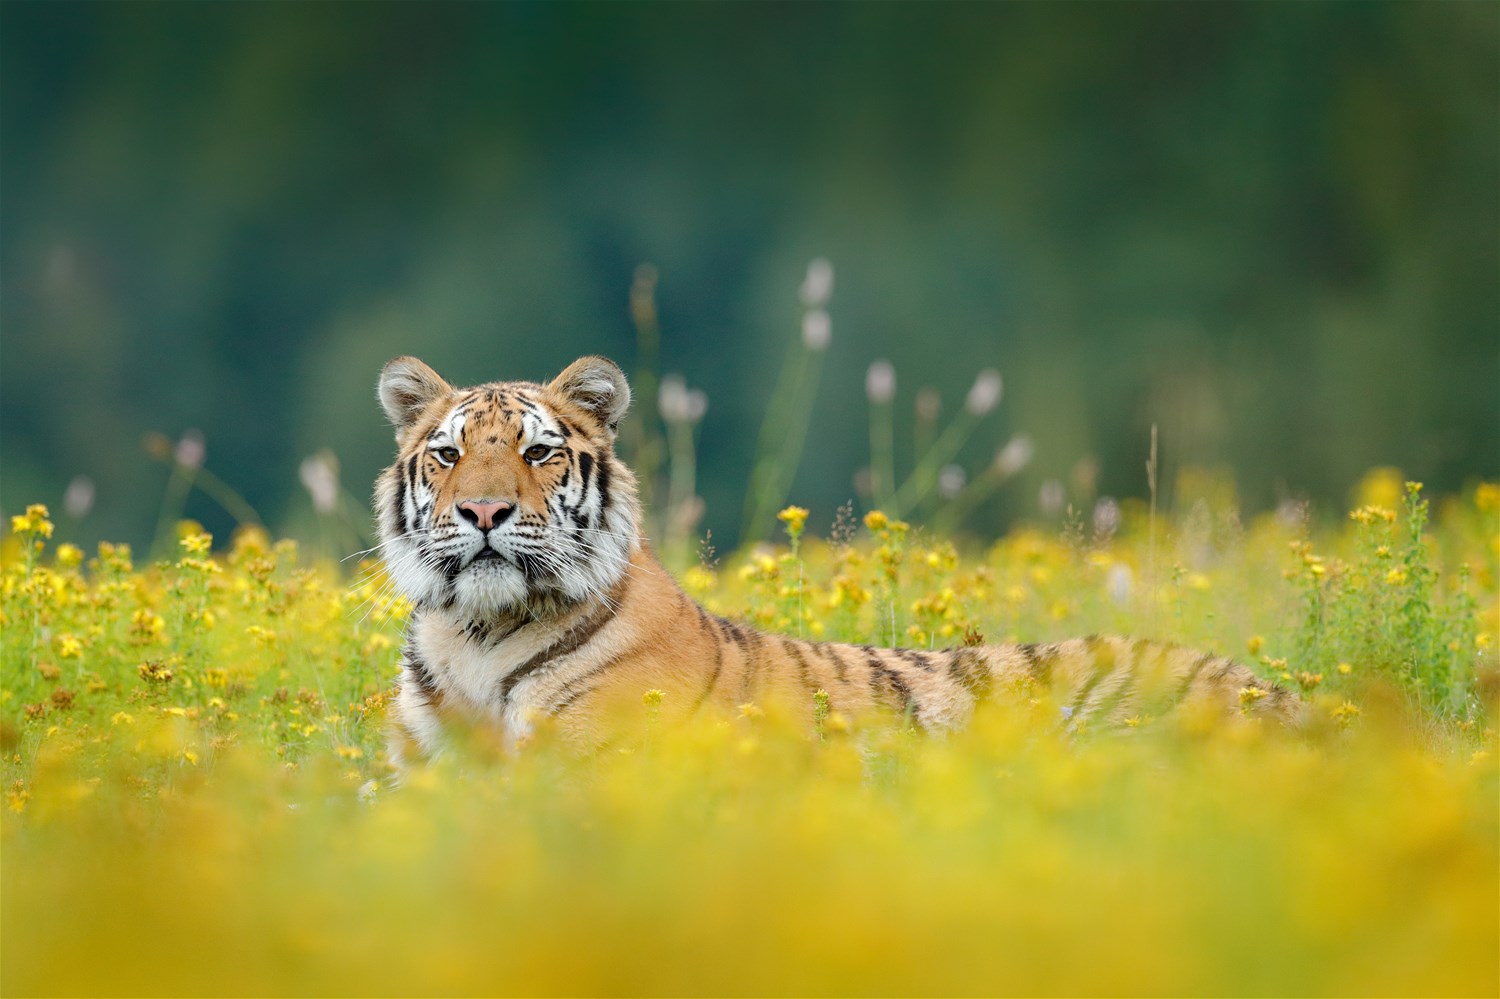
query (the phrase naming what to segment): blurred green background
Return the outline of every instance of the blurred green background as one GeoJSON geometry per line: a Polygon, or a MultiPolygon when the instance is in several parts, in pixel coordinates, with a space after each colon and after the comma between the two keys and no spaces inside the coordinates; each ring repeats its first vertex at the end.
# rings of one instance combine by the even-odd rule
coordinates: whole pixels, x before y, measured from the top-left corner
{"type": "MultiPolygon", "coordinates": [[[[627,299],[639,263],[657,267],[662,365],[708,393],[698,470],[708,527],[722,547],[735,541],[762,414],[802,317],[797,288],[812,257],[833,262],[832,330],[807,448],[791,492],[821,534],[870,454],[864,374],[876,358],[895,364],[898,462],[910,466],[913,397],[930,384],[954,414],[980,367],[1002,371],[1006,395],[961,456],[972,471],[1017,431],[1035,439],[1033,463],[967,522],[982,535],[1036,513],[1040,485],[1094,459],[1101,493],[1143,496],[1151,424],[1160,425],[1163,481],[1190,464],[1232,470],[1251,509],[1296,496],[1339,505],[1364,468],[1390,463],[1442,490],[1495,471],[1500,461],[1500,7],[1490,3],[1367,4],[107,4],[6,2],[0,10],[0,507],[61,500],[79,475],[96,486],[91,512],[60,525],[72,539],[149,540],[171,469],[142,448],[143,434],[202,431],[208,469],[241,493],[270,525],[300,531],[313,521],[298,463],[323,447],[338,455],[344,487],[361,499],[392,447],[372,386],[385,358],[415,352],[456,382],[548,377],[582,352],[640,363],[627,299]]],[[[233,521],[198,492],[186,510],[220,533],[233,521]]]]}

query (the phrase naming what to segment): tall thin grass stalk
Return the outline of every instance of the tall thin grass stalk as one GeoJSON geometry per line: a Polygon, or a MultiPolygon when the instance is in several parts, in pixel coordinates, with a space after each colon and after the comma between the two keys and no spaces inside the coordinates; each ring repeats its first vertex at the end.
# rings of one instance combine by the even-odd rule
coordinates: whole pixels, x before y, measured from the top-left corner
{"type": "Polygon", "coordinates": [[[658,402],[661,415],[667,429],[668,489],[662,532],[662,549],[673,561],[687,555],[687,542],[702,514],[702,502],[696,494],[696,430],[707,410],[707,398],[701,389],[689,389],[680,375],[669,374],[662,379],[658,402]]]}
{"type": "Polygon", "coordinates": [[[776,512],[785,505],[802,455],[822,366],[822,351],[812,349],[799,340],[789,350],[760,433],[740,539],[746,543],[764,539],[771,531],[776,512]]]}
{"type": "Polygon", "coordinates": [[[933,530],[940,534],[952,533],[979,507],[988,500],[1029,463],[1032,452],[1031,439],[1025,435],[1017,435],[1000,450],[984,471],[966,484],[956,497],[942,506],[933,521],[933,530]]]}
{"type": "Polygon", "coordinates": [[[154,435],[147,441],[146,450],[153,458],[171,465],[172,471],[164,490],[156,528],[150,549],[154,558],[168,558],[175,552],[175,525],[182,520],[188,498],[195,487],[212,500],[234,519],[237,526],[262,526],[261,518],[244,497],[202,464],[202,440],[189,434],[173,450],[165,440],[154,435]],[[184,452],[191,452],[191,456],[184,461],[184,452]]]}
{"type": "Polygon", "coordinates": [[[1154,598],[1157,584],[1156,571],[1156,528],[1158,493],[1158,425],[1153,423],[1151,429],[1150,451],[1146,467],[1149,493],[1148,538],[1146,565],[1145,593],[1151,595],[1148,603],[1150,616],[1149,625],[1153,630],[1156,626],[1156,614],[1157,602],[1154,598]]]}
{"type": "Polygon", "coordinates": [[[940,470],[953,459],[968,440],[983,418],[998,403],[1000,396],[1000,382],[998,373],[988,369],[980,372],[962,410],[946,428],[929,450],[919,457],[916,467],[897,491],[891,502],[890,515],[898,518],[908,514],[937,489],[940,470]]]}
{"type": "Polygon", "coordinates": [[[660,536],[660,518],[663,514],[654,503],[666,447],[658,411],[659,374],[661,333],[656,297],[658,270],[651,263],[642,263],[635,270],[629,296],[630,315],[636,331],[636,368],[632,376],[634,411],[630,420],[625,423],[622,449],[636,474],[640,498],[648,520],[649,532],[660,536]]]}
{"type": "Polygon", "coordinates": [[[819,257],[810,263],[800,293],[804,308],[800,340],[792,342],[781,368],[759,436],[741,530],[742,544],[765,539],[773,527],[775,514],[785,505],[802,455],[822,366],[822,357],[831,338],[831,322],[825,309],[833,287],[833,268],[827,261],[819,257]]]}
{"type": "Polygon", "coordinates": [[[876,508],[887,509],[891,507],[896,485],[894,462],[894,417],[895,373],[890,363],[882,360],[871,365],[867,373],[866,392],[869,403],[871,462],[871,485],[876,508]]]}

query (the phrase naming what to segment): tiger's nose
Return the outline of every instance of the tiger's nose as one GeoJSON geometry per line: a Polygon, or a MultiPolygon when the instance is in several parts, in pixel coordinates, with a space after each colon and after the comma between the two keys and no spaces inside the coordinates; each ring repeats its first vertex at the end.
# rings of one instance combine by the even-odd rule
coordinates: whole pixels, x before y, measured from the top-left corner
{"type": "Polygon", "coordinates": [[[487,531],[507,519],[513,509],[513,504],[506,502],[490,502],[467,500],[458,504],[459,513],[483,531],[487,531]]]}

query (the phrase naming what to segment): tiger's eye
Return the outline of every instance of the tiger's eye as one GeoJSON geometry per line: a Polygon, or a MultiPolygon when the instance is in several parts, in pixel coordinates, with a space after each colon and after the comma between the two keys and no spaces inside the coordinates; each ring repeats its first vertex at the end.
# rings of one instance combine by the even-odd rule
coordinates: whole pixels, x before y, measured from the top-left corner
{"type": "Polygon", "coordinates": [[[524,453],[526,459],[533,462],[540,462],[551,454],[552,448],[545,445],[537,444],[528,448],[524,453]]]}
{"type": "Polygon", "coordinates": [[[450,465],[456,463],[460,456],[459,450],[454,447],[445,447],[436,450],[436,454],[440,460],[450,465]]]}

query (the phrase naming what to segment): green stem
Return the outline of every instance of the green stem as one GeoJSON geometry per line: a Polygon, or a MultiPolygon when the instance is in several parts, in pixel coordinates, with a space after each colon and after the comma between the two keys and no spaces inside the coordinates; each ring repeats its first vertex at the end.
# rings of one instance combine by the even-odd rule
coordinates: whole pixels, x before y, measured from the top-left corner
{"type": "Polygon", "coordinates": [[[882,403],[872,403],[870,409],[871,466],[873,494],[877,509],[887,509],[892,502],[895,492],[893,404],[889,401],[882,403]]]}
{"type": "Polygon", "coordinates": [[[913,508],[935,488],[940,470],[961,448],[978,424],[979,417],[965,409],[944,431],[936,443],[919,461],[912,473],[897,491],[892,503],[891,516],[900,517],[913,508]]]}

